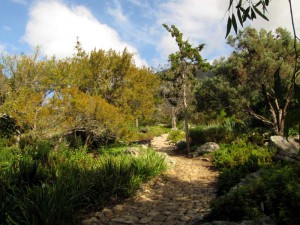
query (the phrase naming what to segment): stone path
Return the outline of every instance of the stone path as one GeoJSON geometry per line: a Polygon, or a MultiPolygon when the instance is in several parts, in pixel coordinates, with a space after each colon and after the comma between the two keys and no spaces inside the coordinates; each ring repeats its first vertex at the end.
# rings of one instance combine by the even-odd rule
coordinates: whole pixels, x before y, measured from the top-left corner
{"type": "Polygon", "coordinates": [[[198,158],[194,159],[176,155],[173,152],[174,146],[169,144],[166,140],[167,134],[154,138],[151,146],[158,151],[167,152],[176,164],[164,175],[151,181],[143,186],[134,197],[126,200],[122,203],[110,208],[105,208],[100,212],[93,213],[90,218],[83,221],[82,225],[115,225],[130,224],[169,225],[183,225],[187,223],[192,219],[200,215],[203,215],[209,212],[209,203],[215,196],[215,184],[218,173],[211,169],[211,163],[198,158]]]}

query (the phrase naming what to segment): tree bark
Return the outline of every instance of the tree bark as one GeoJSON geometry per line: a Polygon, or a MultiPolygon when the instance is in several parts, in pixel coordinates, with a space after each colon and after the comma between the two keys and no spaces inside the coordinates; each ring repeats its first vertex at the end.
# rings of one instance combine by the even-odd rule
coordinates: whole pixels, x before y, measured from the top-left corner
{"type": "Polygon", "coordinates": [[[186,86],[185,75],[184,73],[182,74],[183,80],[183,104],[184,108],[185,122],[185,131],[186,137],[187,151],[189,155],[190,152],[190,140],[189,135],[188,118],[188,110],[187,110],[188,108],[186,92],[186,86]]]}
{"type": "Polygon", "coordinates": [[[136,118],[136,125],[137,131],[139,128],[139,120],[140,119],[136,118]]]}
{"type": "Polygon", "coordinates": [[[174,106],[171,106],[172,114],[172,128],[173,130],[177,130],[176,117],[176,110],[174,106]]]}

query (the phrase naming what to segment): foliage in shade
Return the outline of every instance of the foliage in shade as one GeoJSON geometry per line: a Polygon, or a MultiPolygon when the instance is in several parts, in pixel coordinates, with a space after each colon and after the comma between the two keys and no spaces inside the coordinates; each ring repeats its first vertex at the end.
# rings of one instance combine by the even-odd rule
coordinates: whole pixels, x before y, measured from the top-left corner
{"type": "Polygon", "coordinates": [[[281,165],[274,165],[261,171],[261,176],[255,179],[249,180],[247,184],[215,200],[212,204],[212,210],[210,214],[207,218],[207,220],[223,220],[238,221],[246,219],[253,219],[263,215],[269,216],[274,220],[276,224],[289,225],[300,224],[300,219],[299,215],[300,207],[300,163],[295,164],[281,165]]]}

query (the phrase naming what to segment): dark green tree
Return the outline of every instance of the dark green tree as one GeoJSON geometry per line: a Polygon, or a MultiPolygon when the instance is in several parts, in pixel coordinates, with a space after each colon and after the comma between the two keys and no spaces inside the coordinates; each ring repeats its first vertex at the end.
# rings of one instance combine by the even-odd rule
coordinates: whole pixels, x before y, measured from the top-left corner
{"type": "MultiPolygon", "coordinates": [[[[228,14],[226,38],[230,32],[232,26],[237,34],[238,27],[236,15],[242,27],[247,20],[254,20],[258,16],[267,20],[266,12],[270,2],[270,0],[236,0],[234,5],[233,0],[229,0],[229,6],[227,10],[228,14]]],[[[290,86],[293,91],[293,98],[295,105],[293,109],[288,111],[286,115],[286,124],[284,127],[284,134],[287,138],[290,129],[294,124],[298,124],[299,134],[300,132],[300,83],[296,80],[299,76],[300,67],[299,52],[298,46],[300,38],[297,35],[295,27],[295,22],[293,12],[292,0],[288,0],[289,9],[290,11],[291,21],[293,32],[293,37],[294,63],[294,67],[290,81],[292,85],[290,86]]],[[[280,69],[279,67],[273,77],[277,76],[277,84],[274,83],[274,88],[278,87],[280,82],[280,69]]]]}
{"type": "Polygon", "coordinates": [[[258,31],[253,28],[248,27],[242,31],[235,37],[229,36],[228,41],[234,49],[233,53],[224,61],[217,66],[217,74],[226,76],[229,81],[235,86],[240,86],[244,87],[240,91],[240,95],[247,99],[247,105],[244,106],[248,113],[257,119],[273,127],[276,133],[282,135],[284,130],[286,117],[290,106],[294,104],[293,95],[293,82],[291,82],[293,75],[294,64],[293,37],[287,30],[280,28],[276,29],[276,35],[263,29],[258,31]]]}
{"type": "Polygon", "coordinates": [[[192,81],[194,80],[196,72],[200,70],[204,70],[208,68],[209,64],[205,62],[200,55],[200,51],[204,48],[204,44],[200,44],[200,45],[196,47],[192,47],[188,40],[184,41],[183,39],[183,35],[176,26],[172,25],[170,28],[167,24],[162,24],[171,35],[175,39],[179,49],[180,50],[169,55],[170,68],[163,79],[167,81],[171,81],[176,92],[179,95],[182,102],[184,112],[185,130],[186,135],[187,149],[188,153],[190,152],[188,118],[188,95],[187,97],[188,90],[191,90],[192,81]]]}

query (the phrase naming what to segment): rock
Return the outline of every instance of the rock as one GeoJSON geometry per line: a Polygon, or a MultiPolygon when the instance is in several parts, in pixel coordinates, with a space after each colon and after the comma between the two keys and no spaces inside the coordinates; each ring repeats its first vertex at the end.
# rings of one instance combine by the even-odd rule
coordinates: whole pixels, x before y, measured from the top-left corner
{"type": "Polygon", "coordinates": [[[155,216],[159,214],[159,212],[155,211],[151,210],[153,211],[149,211],[151,212],[147,213],[147,216],[155,216]]]}
{"type": "Polygon", "coordinates": [[[202,155],[206,153],[210,153],[214,152],[220,148],[218,144],[213,142],[209,142],[205,143],[206,144],[199,146],[201,147],[195,148],[197,149],[193,152],[191,154],[192,157],[195,158],[202,155]]]}
{"type": "Polygon", "coordinates": [[[158,152],[156,153],[163,157],[166,164],[170,167],[171,167],[175,166],[176,162],[176,160],[170,157],[167,153],[163,152],[158,152]]]}
{"type": "Polygon", "coordinates": [[[121,217],[117,218],[114,218],[110,221],[112,222],[125,223],[127,220],[128,222],[128,219],[121,217]]]}
{"type": "Polygon", "coordinates": [[[241,180],[238,184],[230,189],[230,191],[232,191],[250,183],[252,183],[250,182],[254,179],[258,179],[256,178],[261,177],[261,172],[259,169],[259,171],[249,174],[244,178],[242,179],[241,180]]]}
{"type": "Polygon", "coordinates": [[[107,217],[109,217],[113,215],[113,211],[112,210],[108,208],[104,208],[102,211],[103,214],[107,217]]]}
{"type": "Polygon", "coordinates": [[[122,205],[116,205],[116,207],[115,205],[113,209],[114,211],[115,212],[120,212],[124,210],[124,206],[122,205]]]}
{"type": "Polygon", "coordinates": [[[136,147],[129,147],[123,152],[126,154],[133,155],[131,156],[136,156],[140,155],[141,151],[140,152],[140,148],[136,147]]]}
{"type": "Polygon", "coordinates": [[[203,220],[203,216],[202,215],[198,215],[195,217],[186,224],[188,225],[197,225],[203,220]]]}
{"type": "Polygon", "coordinates": [[[85,219],[87,220],[84,220],[80,223],[83,225],[90,225],[91,223],[89,219],[85,219]]]}
{"type": "Polygon", "coordinates": [[[93,215],[95,215],[95,217],[100,218],[104,217],[104,213],[102,212],[97,212],[93,215]]]}
{"type": "Polygon", "coordinates": [[[274,155],[274,159],[277,160],[295,161],[299,161],[300,159],[299,140],[299,136],[295,137],[289,137],[288,140],[284,137],[280,136],[272,136],[270,137],[269,146],[271,147],[275,147],[277,150],[276,154],[274,155]]]}
{"type": "Polygon", "coordinates": [[[90,220],[92,222],[98,222],[99,221],[98,218],[94,217],[91,217],[90,220]]]}
{"type": "Polygon", "coordinates": [[[152,222],[153,217],[145,217],[141,219],[140,222],[142,224],[146,224],[150,222],[151,220],[152,222]]]}
{"type": "Polygon", "coordinates": [[[130,221],[132,221],[136,223],[139,221],[139,218],[135,216],[130,215],[127,215],[123,216],[123,217],[130,221]]]}

